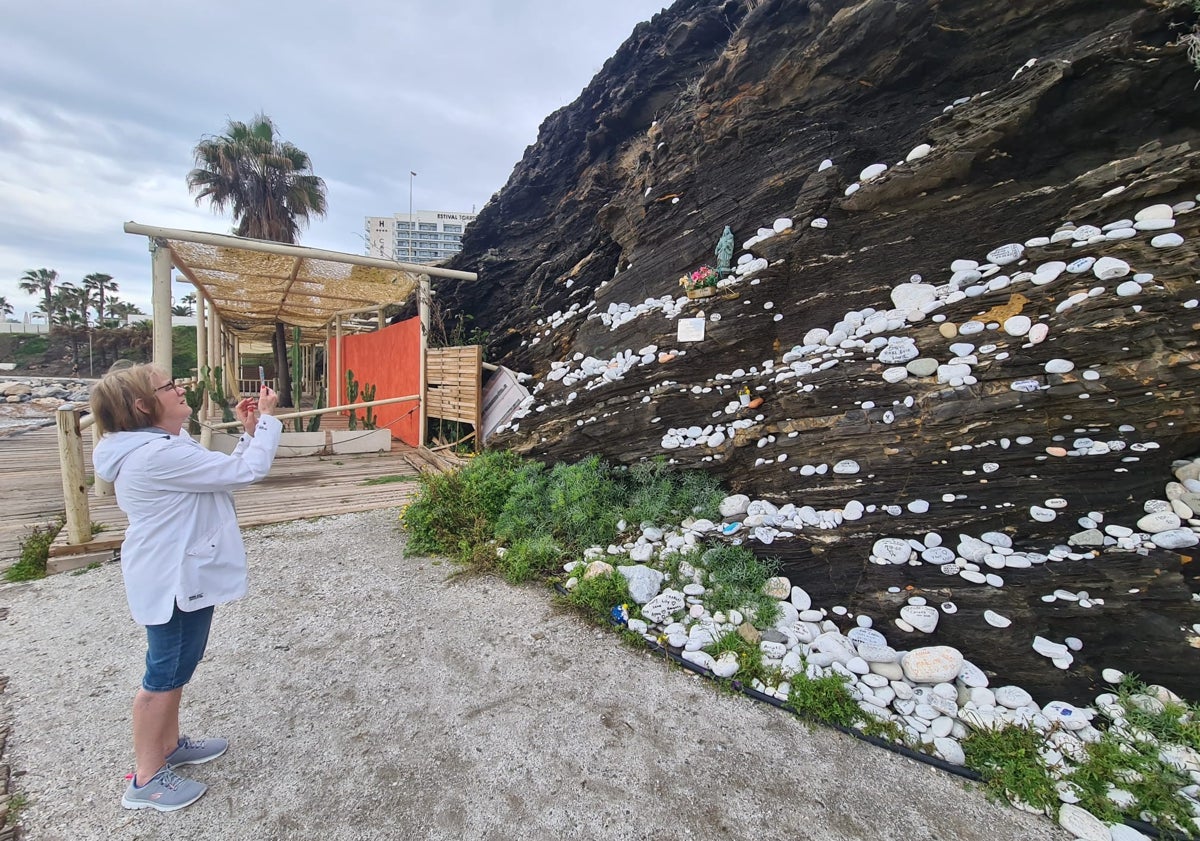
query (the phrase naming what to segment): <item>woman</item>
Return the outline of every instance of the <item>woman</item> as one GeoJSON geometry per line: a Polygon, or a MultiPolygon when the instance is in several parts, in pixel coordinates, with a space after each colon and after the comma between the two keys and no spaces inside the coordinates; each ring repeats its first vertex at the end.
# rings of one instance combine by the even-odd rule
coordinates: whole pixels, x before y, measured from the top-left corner
{"type": "Polygon", "coordinates": [[[175,774],[177,766],[208,762],[224,753],[229,743],[216,738],[194,740],[179,735],[180,697],[205,649],[214,606],[240,598],[246,591],[246,557],[230,491],[266,477],[279,442],[282,424],[272,416],[278,395],[264,384],[257,400],[243,399],[234,410],[246,431],[231,455],[207,451],[182,431],[191,413],[182,387],[153,365],[138,365],[110,372],[92,388],[91,407],[101,438],[93,454],[96,475],[114,484],[118,504],[130,519],[120,555],[129,608],[135,621],[147,627],[146,672],[133,704],[134,776],[121,801],[124,808],[171,811],[189,806],[205,793],[207,786],[175,774]]]}

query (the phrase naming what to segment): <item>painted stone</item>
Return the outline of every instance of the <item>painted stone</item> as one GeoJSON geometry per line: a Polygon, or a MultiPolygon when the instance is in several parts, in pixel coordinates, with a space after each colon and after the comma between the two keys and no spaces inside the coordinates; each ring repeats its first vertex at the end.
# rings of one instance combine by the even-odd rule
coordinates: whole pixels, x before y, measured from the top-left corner
{"type": "Polygon", "coordinates": [[[900,609],[900,617],[916,629],[925,633],[931,633],[936,629],[940,616],[939,611],[935,608],[925,605],[906,605],[900,609]]]}
{"type": "Polygon", "coordinates": [[[1006,265],[1014,262],[1020,259],[1024,252],[1024,245],[1016,243],[1011,243],[999,247],[989,252],[986,256],[986,260],[990,263],[1000,266],[1006,265]]]}
{"type": "Polygon", "coordinates": [[[964,663],[963,655],[955,648],[948,646],[930,646],[914,649],[903,656],[901,663],[906,679],[914,683],[923,684],[934,684],[954,681],[961,671],[964,663]]]}

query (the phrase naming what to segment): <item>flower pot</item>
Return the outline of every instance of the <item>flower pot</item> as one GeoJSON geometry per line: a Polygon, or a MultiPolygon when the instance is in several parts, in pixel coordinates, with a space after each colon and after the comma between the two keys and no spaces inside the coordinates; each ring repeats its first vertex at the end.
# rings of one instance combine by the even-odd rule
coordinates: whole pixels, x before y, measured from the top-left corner
{"type": "Polygon", "coordinates": [[[710,297],[716,293],[716,287],[700,287],[693,289],[686,290],[687,297],[690,299],[697,299],[710,297]]]}
{"type": "Polygon", "coordinates": [[[391,433],[388,428],[370,430],[331,430],[333,454],[345,454],[383,452],[391,451],[391,433]]]}

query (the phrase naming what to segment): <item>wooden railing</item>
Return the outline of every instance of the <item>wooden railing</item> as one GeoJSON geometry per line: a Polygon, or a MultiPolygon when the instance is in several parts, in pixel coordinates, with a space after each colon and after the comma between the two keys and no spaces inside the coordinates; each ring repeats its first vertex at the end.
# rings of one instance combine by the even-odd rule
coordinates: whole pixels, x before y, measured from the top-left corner
{"type": "MultiPolygon", "coordinates": [[[[83,416],[89,407],[82,404],[64,404],[56,412],[59,452],[68,543],[75,546],[86,543],[92,539],[90,509],[84,459],[83,431],[94,425],[94,419],[91,415],[83,416]]],[[[404,402],[419,401],[420,395],[405,396],[276,415],[277,420],[283,421],[323,414],[404,402]]],[[[112,494],[111,486],[98,477],[94,477],[94,487],[98,496],[112,494]]],[[[213,430],[239,427],[240,423],[236,421],[211,425],[213,430]]]]}

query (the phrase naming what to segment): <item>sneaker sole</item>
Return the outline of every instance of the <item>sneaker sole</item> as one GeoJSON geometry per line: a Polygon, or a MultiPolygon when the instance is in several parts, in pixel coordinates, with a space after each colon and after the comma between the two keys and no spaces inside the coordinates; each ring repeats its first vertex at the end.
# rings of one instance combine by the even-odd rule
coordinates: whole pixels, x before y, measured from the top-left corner
{"type": "Polygon", "coordinates": [[[200,759],[194,759],[176,762],[169,762],[165,763],[168,768],[171,769],[188,765],[200,765],[214,760],[224,755],[228,751],[228,746],[220,752],[200,759]]]}
{"type": "Polygon", "coordinates": [[[207,787],[194,798],[184,803],[177,804],[165,805],[156,802],[145,800],[131,800],[123,795],[121,801],[121,805],[126,809],[132,810],[149,808],[162,812],[167,812],[179,810],[187,807],[195,803],[207,792],[207,787]]]}

